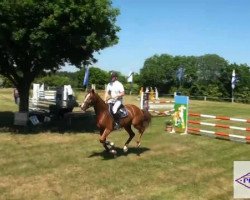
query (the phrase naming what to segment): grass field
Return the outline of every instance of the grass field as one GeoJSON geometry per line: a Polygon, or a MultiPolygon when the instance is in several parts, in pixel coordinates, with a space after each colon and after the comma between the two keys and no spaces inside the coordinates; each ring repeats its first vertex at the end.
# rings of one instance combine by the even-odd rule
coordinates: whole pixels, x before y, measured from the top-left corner
{"type": "MultiPolygon", "coordinates": [[[[30,134],[25,134],[10,132],[3,127],[8,126],[12,123],[2,118],[7,113],[11,114],[18,109],[13,102],[11,90],[0,89],[0,129],[0,181],[0,199],[41,200],[49,199],[82,200],[170,200],[180,200],[184,199],[191,200],[224,200],[233,199],[233,161],[241,161],[250,160],[250,145],[222,140],[218,140],[200,136],[171,134],[164,131],[164,125],[165,117],[153,118],[152,122],[142,139],[142,144],[139,149],[135,148],[135,141],[131,142],[130,148],[127,154],[122,153],[123,144],[127,138],[125,131],[114,131],[109,138],[117,145],[118,155],[115,159],[104,151],[98,140],[98,132],[84,132],[70,131],[58,132],[54,130],[46,129],[30,134]]],[[[196,101],[190,101],[190,110],[201,113],[242,118],[249,118],[250,105],[243,104],[196,101]]],[[[135,96],[126,96],[126,103],[138,103],[135,96]]],[[[83,94],[78,94],[79,98],[83,94]]]]}

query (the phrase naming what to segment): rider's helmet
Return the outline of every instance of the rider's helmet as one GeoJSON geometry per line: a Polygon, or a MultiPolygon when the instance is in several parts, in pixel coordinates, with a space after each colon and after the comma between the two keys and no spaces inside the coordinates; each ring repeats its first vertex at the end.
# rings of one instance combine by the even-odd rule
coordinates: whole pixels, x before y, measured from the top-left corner
{"type": "Polygon", "coordinates": [[[115,72],[111,72],[111,81],[113,81],[117,80],[118,74],[115,72]]]}

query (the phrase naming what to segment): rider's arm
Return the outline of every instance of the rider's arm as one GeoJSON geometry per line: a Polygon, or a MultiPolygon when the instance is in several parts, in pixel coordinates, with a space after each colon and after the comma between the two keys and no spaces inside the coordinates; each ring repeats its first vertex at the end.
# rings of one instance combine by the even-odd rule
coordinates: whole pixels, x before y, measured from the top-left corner
{"type": "Polygon", "coordinates": [[[109,94],[108,95],[108,91],[105,91],[104,100],[106,102],[107,102],[109,94]]]}
{"type": "Polygon", "coordinates": [[[123,97],[125,94],[125,92],[123,91],[119,93],[116,97],[116,98],[123,97]]]}
{"type": "Polygon", "coordinates": [[[106,90],[105,89],[104,101],[107,102],[110,97],[109,98],[110,94],[109,95],[110,88],[109,90],[109,85],[108,83],[106,90]]]}

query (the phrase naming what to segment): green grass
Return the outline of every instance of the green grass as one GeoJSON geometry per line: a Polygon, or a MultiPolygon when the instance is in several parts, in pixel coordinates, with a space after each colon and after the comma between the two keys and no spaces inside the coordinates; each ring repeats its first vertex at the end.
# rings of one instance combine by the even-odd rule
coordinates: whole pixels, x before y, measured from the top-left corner
{"type": "MultiPolygon", "coordinates": [[[[128,136],[125,131],[114,131],[108,138],[115,143],[118,151],[117,159],[111,156],[103,151],[103,147],[98,141],[99,135],[92,132],[63,132],[64,134],[48,129],[41,130],[38,134],[16,134],[12,132],[0,132],[0,199],[18,199],[29,200],[60,199],[107,200],[111,199],[118,200],[174,200],[185,199],[190,200],[217,199],[224,200],[233,199],[233,161],[250,160],[250,145],[222,140],[218,140],[200,136],[171,134],[164,131],[164,125],[165,117],[153,118],[151,125],[142,138],[142,144],[139,149],[135,148],[135,140],[131,142],[130,148],[127,154],[122,153],[123,145],[128,136]]],[[[249,118],[249,105],[198,101],[190,101],[190,110],[205,114],[229,116],[234,117],[249,118]]],[[[11,102],[8,107],[0,107],[0,112],[15,111],[15,104],[11,102]]],[[[135,96],[126,96],[126,102],[133,102],[137,104],[135,96]]],[[[0,94],[0,103],[3,102],[1,89],[0,94]]]]}

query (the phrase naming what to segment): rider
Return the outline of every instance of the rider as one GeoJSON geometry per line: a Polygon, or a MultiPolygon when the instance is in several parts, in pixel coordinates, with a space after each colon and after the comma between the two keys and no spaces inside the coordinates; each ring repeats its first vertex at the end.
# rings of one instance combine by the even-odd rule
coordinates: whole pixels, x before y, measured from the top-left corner
{"type": "Polygon", "coordinates": [[[118,129],[120,127],[119,118],[116,113],[117,113],[119,107],[122,105],[123,98],[124,94],[125,96],[124,87],[122,83],[118,81],[118,76],[116,72],[112,72],[111,75],[111,80],[106,89],[104,99],[106,103],[113,105],[112,108],[113,115],[115,124],[114,129],[118,129]]]}

